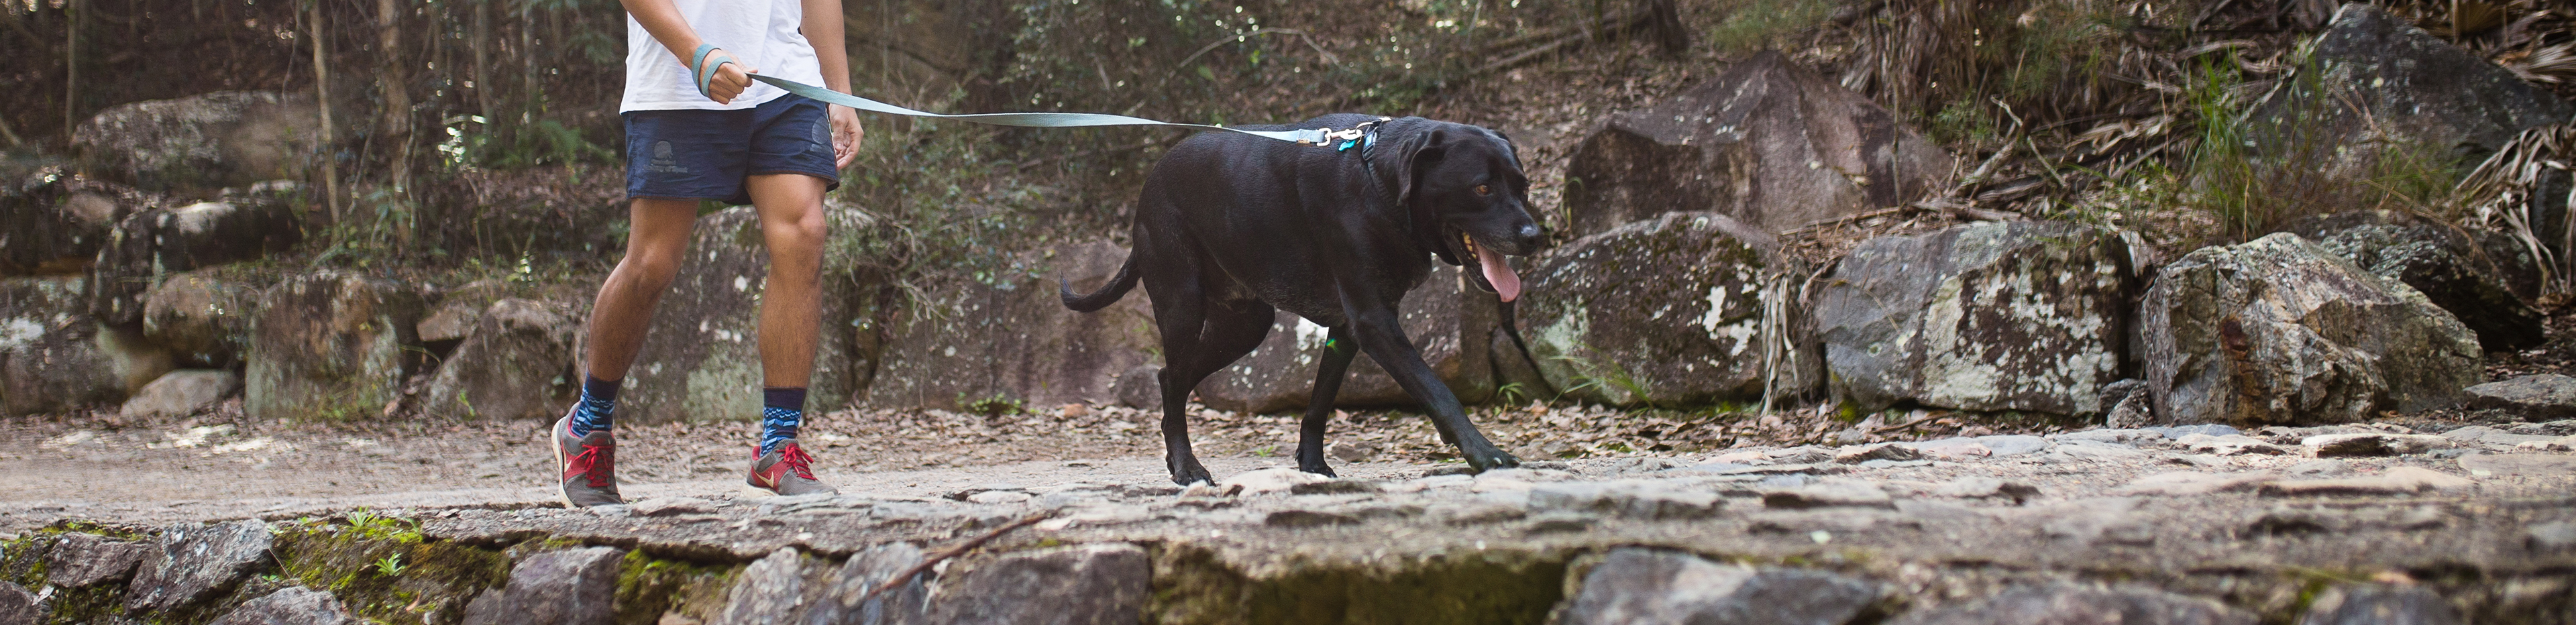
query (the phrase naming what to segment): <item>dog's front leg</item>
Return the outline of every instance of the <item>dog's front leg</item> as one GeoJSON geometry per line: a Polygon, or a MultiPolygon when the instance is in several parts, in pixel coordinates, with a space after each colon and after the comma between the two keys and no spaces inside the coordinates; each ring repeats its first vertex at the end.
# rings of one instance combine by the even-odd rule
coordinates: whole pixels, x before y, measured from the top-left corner
{"type": "Polygon", "coordinates": [[[1357,311],[1352,316],[1360,346],[1395,379],[1407,393],[1421,403],[1443,438],[1457,446],[1470,465],[1479,471],[1518,466],[1517,458],[1497,448],[1467,419],[1459,401],[1445,384],[1440,381],[1405,335],[1392,306],[1380,305],[1357,311]]]}
{"type": "Polygon", "coordinates": [[[1337,477],[1324,457],[1324,439],[1340,386],[1346,376],[1347,368],[1358,352],[1349,331],[1342,327],[1332,327],[1325,343],[1327,350],[1318,372],[1310,402],[1300,428],[1300,439],[1296,454],[1299,471],[1337,477]]]}

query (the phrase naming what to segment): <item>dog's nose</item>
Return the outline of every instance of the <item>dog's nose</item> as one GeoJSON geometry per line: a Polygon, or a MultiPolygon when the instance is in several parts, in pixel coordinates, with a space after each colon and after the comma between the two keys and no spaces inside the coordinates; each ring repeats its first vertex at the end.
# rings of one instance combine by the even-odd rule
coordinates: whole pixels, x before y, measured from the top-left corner
{"type": "Polygon", "coordinates": [[[1515,234],[1519,244],[1525,249],[1535,249],[1544,242],[1543,231],[1540,226],[1534,223],[1521,225],[1515,234]]]}

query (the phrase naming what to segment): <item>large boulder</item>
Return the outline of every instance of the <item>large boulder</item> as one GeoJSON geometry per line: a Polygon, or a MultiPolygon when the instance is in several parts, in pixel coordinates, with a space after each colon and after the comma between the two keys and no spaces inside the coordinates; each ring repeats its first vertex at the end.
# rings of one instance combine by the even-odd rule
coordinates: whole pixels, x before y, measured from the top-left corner
{"type": "Polygon", "coordinates": [[[869,405],[902,408],[922,407],[952,409],[964,403],[996,398],[1037,405],[1115,401],[1116,375],[1149,361],[1159,345],[1147,296],[1140,287],[1106,309],[1078,314],[1062,306],[1056,280],[1063,279],[1079,291],[1095,290],[1114,276],[1128,255],[1127,249],[1104,240],[1058,246],[1023,256],[1017,263],[1025,268],[990,284],[972,281],[935,290],[894,325],[866,400],[869,405]]]}
{"type": "Polygon", "coordinates": [[[820,593],[819,585],[808,579],[819,576],[824,564],[803,555],[794,547],[782,547],[745,568],[735,577],[725,599],[726,605],[713,621],[713,625],[768,625],[811,621],[798,618],[820,593]]]}
{"type": "Polygon", "coordinates": [[[419,408],[424,414],[485,419],[550,419],[574,400],[575,362],[573,347],[579,324],[569,312],[535,300],[508,298],[493,303],[479,318],[477,324],[457,348],[440,365],[428,385],[419,408]]]}
{"type": "Polygon", "coordinates": [[[507,586],[485,591],[469,603],[462,618],[465,625],[603,625],[613,622],[615,595],[625,552],[610,547],[584,547],[551,551],[530,556],[513,565],[507,586]]]}
{"type": "Polygon", "coordinates": [[[484,279],[446,290],[417,326],[418,332],[424,342],[434,345],[445,343],[452,346],[468,337],[480,323],[484,313],[496,302],[510,295],[507,282],[496,279],[484,279]]]}
{"type": "Polygon", "coordinates": [[[12,582],[0,581],[0,624],[14,625],[23,624],[31,625],[46,622],[47,606],[35,594],[12,582]]]}
{"type": "Polygon", "coordinates": [[[1084,545],[1009,554],[950,570],[942,580],[943,589],[930,598],[926,621],[937,623],[1020,623],[1062,625],[1123,625],[1137,623],[1152,593],[1152,557],[1143,549],[1128,543],[1084,545]]]}
{"type": "Polygon", "coordinates": [[[0,278],[0,414],[28,414],[52,412],[123,399],[127,389],[118,361],[100,345],[101,332],[86,311],[81,295],[86,280],[77,276],[0,278]]]}
{"type": "Polygon", "coordinates": [[[1797,65],[1776,51],[1765,51],[1644,111],[1619,115],[1578,144],[1569,163],[1564,203],[1578,235],[1589,235],[1674,210],[1714,210],[1773,233],[1911,201],[1939,184],[1952,168],[1951,158],[1934,143],[1899,125],[1897,118],[1867,97],[1797,65]]]}
{"type": "Polygon", "coordinates": [[[2453,315],[2475,333],[2485,351],[2510,353],[2545,343],[2544,315],[2523,301],[2507,283],[2505,266],[2518,258],[2490,256],[2466,231],[2397,211],[2371,210],[2308,217],[2293,222],[2283,231],[2298,234],[2375,275],[2407,284],[2453,315]]]}
{"type": "Polygon", "coordinates": [[[185,417],[212,405],[240,389],[242,380],[231,371],[220,369],[182,370],[170,371],[136,392],[120,407],[120,414],[128,418],[167,417],[185,417]]]}
{"type": "Polygon", "coordinates": [[[311,94],[243,91],[222,91],[174,99],[134,102],[105,109],[78,127],[73,134],[72,147],[79,153],[83,173],[153,191],[195,192],[242,185],[264,180],[300,179],[326,155],[318,134],[319,110],[311,94]]]}
{"type": "Polygon", "coordinates": [[[1635,548],[1616,549],[1584,575],[1581,589],[1565,610],[1560,621],[1566,625],[1605,625],[1631,623],[1798,624],[1839,625],[1884,616],[1887,587],[1827,572],[1784,568],[1763,568],[1717,563],[1690,554],[1635,548]]]}
{"type": "Polygon", "coordinates": [[[1813,309],[1834,396],[1867,412],[1909,400],[1928,406],[1984,411],[2015,410],[2070,415],[2095,415],[2112,407],[2101,404],[2102,388],[2119,380],[2134,265],[2120,236],[2065,222],[1978,222],[1919,236],[1874,238],[1859,244],[1820,285],[1813,309]]]}
{"type": "Polygon", "coordinates": [[[906,542],[890,542],[871,547],[851,555],[809,603],[806,623],[865,623],[871,625],[910,625],[924,622],[923,613],[930,589],[925,582],[932,574],[927,571],[915,571],[914,567],[922,562],[925,554],[918,547],[906,542]],[[911,577],[883,593],[870,594],[898,576],[910,572],[911,577]]]}
{"type": "Polygon", "coordinates": [[[1571,396],[1610,404],[1675,406],[1737,400],[1759,400],[1767,387],[1784,394],[1801,393],[1817,384],[1819,371],[1803,344],[1794,285],[1807,276],[1793,261],[1778,255],[1772,237],[1717,212],[1671,213],[1580,239],[1540,256],[1532,269],[1520,310],[1531,359],[1550,386],[1571,396]]]}
{"type": "MultiPolygon", "coordinates": [[[[696,222],[689,256],[652,316],[641,351],[629,370],[619,404],[622,419],[651,422],[755,419],[760,413],[763,383],[758,344],[760,298],[770,262],[754,208],[744,205],[706,215],[696,222]]],[[[860,354],[853,340],[857,286],[845,276],[824,275],[816,357],[809,383],[809,411],[837,410],[851,398],[854,382],[868,364],[867,354],[860,354]]],[[[843,236],[852,236],[839,220],[845,211],[826,211],[843,236]]]]}
{"type": "Polygon", "coordinates": [[[129,579],[145,556],[152,552],[150,543],[120,541],[93,534],[69,532],[60,535],[48,558],[47,582],[59,587],[76,588],[105,583],[122,583],[129,579]]]}
{"type": "Polygon", "coordinates": [[[124,606],[131,612],[155,612],[181,609],[215,597],[271,561],[272,536],[266,524],[254,519],[212,524],[182,524],[166,527],[146,554],[125,593],[124,606]]]}
{"type": "Polygon", "coordinates": [[[221,200],[139,212],[121,221],[101,248],[90,272],[94,280],[91,307],[103,322],[127,327],[143,321],[146,295],[153,287],[174,273],[256,259],[286,250],[302,238],[297,216],[305,204],[300,187],[291,182],[275,181],[237,190],[227,189],[221,200]]]}
{"type": "MultiPolygon", "coordinates": [[[[1498,319],[1497,297],[1470,285],[1462,270],[1437,266],[1423,283],[1407,294],[1397,308],[1401,326],[1427,364],[1463,403],[1482,403],[1494,388],[1488,338],[1498,319]]],[[[1282,310],[1271,332],[1254,352],[1215,372],[1196,389],[1200,401],[1215,409],[1261,413],[1303,409],[1310,403],[1329,329],[1282,310]]],[[[1418,405],[1372,357],[1354,357],[1333,404],[1344,407],[1418,405]]]]}
{"type": "Polygon", "coordinates": [[[2279,166],[2322,171],[2342,179],[2365,180],[2383,155],[2382,149],[2354,149],[2358,146],[2397,146],[2428,150],[2442,158],[2476,163],[2527,128],[2566,121],[2576,107],[2472,52],[2453,45],[2372,4],[2344,4],[2314,42],[2311,78],[2287,81],[2256,104],[2249,118],[2249,137],[2258,156],[2285,160],[2279,166]]]}
{"type": "Polygon", "coordinates": [[[64,172],[60,167],[44,167],[31,172],[4,172],[10,178],[0,179],[0,276],[18,275],[78,273],[91,263],[110,230],[123,218],[155,201],[131,189],[64,172]]]}
{"type": "Polygon", "coordinates": [[[151,285],[142,295],[142,337],[153,344],[166,348],[184,365],[200,367],[229,367],[239,363],[248,346],[250,325],[258,306],[259,286],[234,275],[223,268],[209,268],[172,274],[151,285]]]}
{"type": "Polygon", "coordinates": [[[2139,347],[2160,423],[2229,423],[2241,426],[2326,424],[2369,420],[2381,410],[2414,412],[2457,405],[2465,388],[2482,381],[2481,354],[2476,337],[2455,318],[2403,283],[2383,279],[2294,234],[2278,233],[2241,245],[2198,249],[2166,266],[2140,302],[2139,347]]]}
{"type": "Polygon", "coordinates": [[[423,307],[418,294],[396,283],[347,273],[323,272],[291,277],[263,291],[253,326],[245,376],[245,412],[254,419],[346,420],[380,415],[401,393],[404,382],[424,368],[423,352],[414,329],[423,307]]]}

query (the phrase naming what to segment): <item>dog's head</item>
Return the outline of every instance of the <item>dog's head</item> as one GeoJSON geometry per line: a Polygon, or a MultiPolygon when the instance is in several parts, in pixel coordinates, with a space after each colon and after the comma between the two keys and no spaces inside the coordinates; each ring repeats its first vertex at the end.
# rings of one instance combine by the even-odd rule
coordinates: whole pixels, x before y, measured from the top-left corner
{"type": "Polygon", "coordinates": [[[1400,204],[1410,210],[1422,210],[1437,221],[1437,241],[1432,251],[1448,264],[1466,264],[1479,287],[1509,302],[1517,298],[1522,284],[1504,256],[1535,254],[1544,244],[1544,232],[1528,211],[1527,182],[1513,145],[1503,134],[1477,126],[1445,122],[1434,122],[1400,140],[1398,152],[1404,164],[1397,176],[1400,204]]]}

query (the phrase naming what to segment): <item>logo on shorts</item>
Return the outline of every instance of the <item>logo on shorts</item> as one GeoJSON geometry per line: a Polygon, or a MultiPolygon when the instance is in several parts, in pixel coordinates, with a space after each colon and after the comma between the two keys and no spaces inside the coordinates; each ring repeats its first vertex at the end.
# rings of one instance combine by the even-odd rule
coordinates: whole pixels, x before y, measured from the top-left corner
{"type": "Polygon", "coordinates": [[[832,152],[832,140],[830,134],[830,125],[828,119],[815,121],[813,128],[813,144],[809,146],[809,151],[832,152]]]}
{"type": "Polygon", "coordinates": [[[674,157],[674,150],[672,145],[668,140],[656,141],[652,148],[652,157],[647,168],[648,171],[660,173],[689,173],[689,169],[678,165],[674,157]]]}

